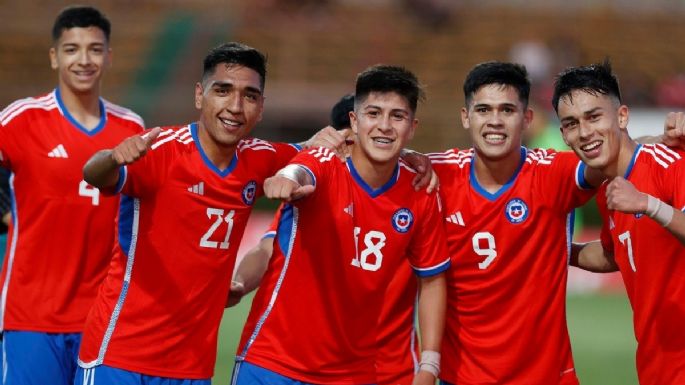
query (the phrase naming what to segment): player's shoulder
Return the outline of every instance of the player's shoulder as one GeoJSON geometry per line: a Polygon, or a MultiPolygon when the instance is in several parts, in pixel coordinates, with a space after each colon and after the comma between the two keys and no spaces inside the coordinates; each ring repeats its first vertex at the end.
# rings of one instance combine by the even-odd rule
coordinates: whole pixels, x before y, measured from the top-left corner
{"type": "Polygon", "coordinates": [[[146,127],[143,119],[138,114],[131,110],[125,107],[118,105],[107,100],[103,98],[102,100],[104,105],[105,110],[108,116],[125,122],[129,122],[134,124],[138,126],[142,129],[146,127]]]}
{"type": "MultiPolygon", "coordinates": [[[[160,133],[150,146],[150,149],[154,152],[170,150],[177,148],[184,148],[191,149],[195,148],[194,142],[195,140],[191,129],[191,125],[181,125],[179,126],[171,126],[157,127],[160,129],[160,133]]],[[[152,129],[150,129],[142,135],[147,135],[152,129]]]]}
{"type": "Polygon", "coordinates": [[[55,92],[54,90],[50,92],[39,96],[19,99],[10,104],[0,112],[0,124],[4,126],[8,125],[17,118],[28,112],[42,111],[47,112],[59,108],[57,100],[55,96],[55,92]]]}
{"type": "Polygon", "coordinates": [[[473,148],[460,150],[455,148],[440,152],[428,153],[427,155],[430,160],[435,172],[442,178],[449,177],[457,173],[468,173],[470,169],[475,151],[473,148]]]}
{"type": "Polygon", "coordinates": [[[678,167],[684,167],[683,158],[685,158],[685,151],[678,148],[667,146],[663,144],[645,144],[640,146],[639,150],[639,158],[640,162],[651,164],[658,169],[668,169],[674,165],[678,165],[678,167]]]}
{"type": "Polygon", "coordinates": [[[262,154],[265,152],[276,152],[277,144],[264,140],[256,138],[244,138],[239,141],[237,147],[240,154],[251,154],[258,153],[262,154]]]}

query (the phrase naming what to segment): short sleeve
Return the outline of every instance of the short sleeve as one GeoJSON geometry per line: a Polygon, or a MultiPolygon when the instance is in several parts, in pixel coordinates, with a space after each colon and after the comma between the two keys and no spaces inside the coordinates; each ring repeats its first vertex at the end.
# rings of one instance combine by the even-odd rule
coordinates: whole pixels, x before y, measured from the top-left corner
{"type": "Polygon", "coordinates": [[[438,196],[435,192],[427,196],[425,200],[417,222],[417,229],[413,236],[410,246],[409,261],[416,275],[420,277],[428,277],[442,273],[450,267],[450,259],[447,251],[445,230],[438,196]]]}
{"type": "Polygon", "coordinates": [[[572,152],[567,151],[561,152],[554,152],[554,150],[544,150],[536,149],[529,152],[527,159],[537,163],[539,172],[539,185],[543,192],[543,196],[548,197],[553,200],[552,204],[563,207],[563,211],[569,211],[584,204],[594,195],[595,191],[585,180],[585,173],[586,165],[572,152]]]}

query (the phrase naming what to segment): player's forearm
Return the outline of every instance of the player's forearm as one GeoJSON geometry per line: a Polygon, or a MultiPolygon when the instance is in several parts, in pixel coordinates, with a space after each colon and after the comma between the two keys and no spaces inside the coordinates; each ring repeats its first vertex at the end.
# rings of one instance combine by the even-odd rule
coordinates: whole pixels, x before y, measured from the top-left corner
{"type": "Polygon", "coordinates": [[[612,255],[606,252],[602,246],[600,240],[584,243],[573,243],[570,261],[570,265],[592,272],[601,273],[605,273],[618,271],[618,267],[612,255]]]}
{"type": "Polygon", "coordinates": [[[83,169],[84,180],[90,184],[100,189],[110,189],[117,185],[119,177],[119,164],[113,159],[111,150],[101,150],[91,157],[86,164],[83,169]]]}
{"type": "Polygon", "coordinates": [[[433,276],[420,279],[419,305],[419,322],[421,334],[421,349],[424,351],[429,350],[439,352],[443,334],[445,320],[446,300],[446,283],[444,273],[433,276]]]}
{"type": "Polygon", "coordinates": [[[679,210],[674,209],[672,221],[666,226],[666,229],[678,239],[681,243],[681,244],[685,245],[685,213],[679,210]]]}
{"type": "Polygon", "coordinates": [[[244,295],[256,289],[259,285],[266,270],[273,251],[273,244],[274,238],[263,238],[258,245],[249,251],[243,258],[237,269],[234,280],[244,285],[244,295]]]}

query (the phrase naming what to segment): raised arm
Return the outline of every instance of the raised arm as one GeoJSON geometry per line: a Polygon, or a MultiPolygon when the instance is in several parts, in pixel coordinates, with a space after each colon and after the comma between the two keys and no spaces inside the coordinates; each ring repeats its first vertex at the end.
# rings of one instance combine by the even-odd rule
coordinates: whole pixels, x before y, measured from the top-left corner
{"type": "Polygon", "coordinates": [[[635,188],[633,184],[621,177],[615,177],[607,187],[607,207],[612,210],[616,210],[625,213],[643,213],[663,226],[681,242],[685,246],[685,213],[650,195],[639,191],[635,188]]]}
{"type": "Polygon", "coordinates": [[[315,191],[315,181],[313,175],[303,166],[295,164],[289,164],[278,172],[272,177],[265,180],[264,185],[264,192],[266,197],[272,199],[279,199],[288,202],[302,198],[309,195],[315,191]]]}
{"type": "Polygon", "coordinates": [[[419,288],[418,313],[421,338],[421,361],[419,367],[419,371],[414,378],[413,385],[423,385],[434,384],[439,373],[440,365],[440,349],[443,333],[445,321],[446,301],[446,282],[444,272],[436,275],[428,277],[421,277],[419,280],[419,288]]]}
{"type": "Polygon", "coordinates": [[[152,143],[157,137],[162,130],[159,128],[155,128],[144,134],[131,136],[123,141],[113,149],[109,150],[102,150],[93,155],[87,162],[83,169],[84,180],[90,184],[102,190],[111,190],[117,184],[119,177],[119,167],[123,165],[130,164],[141,158],[149,149],[152,143]]]}

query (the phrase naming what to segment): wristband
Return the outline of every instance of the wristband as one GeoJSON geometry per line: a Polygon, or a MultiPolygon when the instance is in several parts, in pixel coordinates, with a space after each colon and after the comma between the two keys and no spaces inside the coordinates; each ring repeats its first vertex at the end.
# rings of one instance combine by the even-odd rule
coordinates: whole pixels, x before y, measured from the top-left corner
{"type": "Polygon", "coordinates": [[[279,170],[276,174],[277,176],[281,176],[294,182],[301,186],[307,185],[310,178],[308,173],[303,167],[296,164],[290,164],[279,170]]]}
{"type": "Polygon", "coordinates": [[[439,374],[440,370],[440,353],[435,351],[426,350],[421,352],[421,360],[419,364],[419,370],[427,371],[433,375],[437,378],[439,374]]]}
{"type": "Polygon", "coordinates": [[[648,194],[647,195],[648,200],[647,209],[644,213],[661,225],[665,227],[671,222],[673,217],[674,211],[673,207],[658,199],[648,194]]]}

